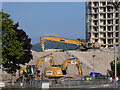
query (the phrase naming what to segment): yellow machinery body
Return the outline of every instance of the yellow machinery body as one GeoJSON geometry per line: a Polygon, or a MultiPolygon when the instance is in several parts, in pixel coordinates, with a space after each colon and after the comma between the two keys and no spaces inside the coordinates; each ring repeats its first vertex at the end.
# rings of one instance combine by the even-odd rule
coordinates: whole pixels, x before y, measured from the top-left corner
{"type": "Polygon", "coordinates": [[[64,43],[73,44],[77,46],[83,47],[87,49],[100,49],[101,45],[101,44],[97,42],[95,43],[89,43],[82,41],[69,39],[57,37],[51,36],[47,37],[41,37],[40,40],[42,51],[46,51],[43,49],[45,48],[44,44],[44,40],[48,40],[53,41],[64,43]]]}
{"type": "Polygon", "coordinates": [[[72,59],[68,59],[64,61],[62,65],[59,66],[55,65],[58,67],[53,67],[55,66],[47,68],[44,70],[44,75],[47,77],[52,78],[56,78],[61,77],[68,76],[68,72],[66,71],[68,66],[68,65],[73,64],[75,64],[77,66],[80,78],[82,75],[82,71],[80,63],[80,60],[77,58],[70,58],[72,59]]]}
{"type": "Polygon", "coordinates": [[[54,77],[58,78],[56,77],[60,78],[58,77],[68,76],[68,74],[64,75],[63,74],[61,67],[49,67],[48,69],[47,67],[44,71],[44,76],[50,78],[56,78],[54,77]]]}

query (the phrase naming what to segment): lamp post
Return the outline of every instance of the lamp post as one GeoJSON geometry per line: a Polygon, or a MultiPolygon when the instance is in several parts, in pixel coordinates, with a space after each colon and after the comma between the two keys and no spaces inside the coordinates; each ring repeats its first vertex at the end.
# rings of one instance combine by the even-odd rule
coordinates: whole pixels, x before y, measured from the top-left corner
{"type": "MultiPolygon", "coordinates": [[[[113,22],[115,35],[115,40],[114,49],[114,53],[115,65],[115,88],[117,84],[116,77],[117,79],[117,72],[116,59],[116,33],[115,26],[115,22],[116,18],[115,20],[116,11],[118,10],[118,6],[119,2],[118,3],[114,2],[112,2],[112,3],[107,5],[107,7],[113,7],[114,9],[114,18],[113,22]]],[[[120,32],[119,31],[119,33],[120,33],[120,32]]]]}
{"type": "Polygon", "coordinates": [[[93,55],[93,81],[94,79],[94,59],[95,55],[93,55]]]}

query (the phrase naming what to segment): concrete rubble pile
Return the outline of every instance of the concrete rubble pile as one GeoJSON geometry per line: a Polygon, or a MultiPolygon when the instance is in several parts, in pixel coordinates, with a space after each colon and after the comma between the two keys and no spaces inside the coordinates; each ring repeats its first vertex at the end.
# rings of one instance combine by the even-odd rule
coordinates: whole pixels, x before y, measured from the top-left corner
{"type": "MultiPolygon", "coordinates": [[[[89,75],[89,73],[93,71],[93,55],[95,55],[94,60],[95,72],[98,72],[104,74],[102,75],[106,75],[107,73],[108,68],[110,71],[111,67],[110,69],[110,63],[114,58],[114,52],[96,52],[98,51],[94,52],[93,51],[91,52],[83,52],[72,50],[74,51],[56,52],[51,52],[53,51],[45,52],[40,52],[32,51],[33,56],[33,60],[32,60],[27,64],[25,65],[35,65],[37,61],[40,57],[42,57],[51,53],[53,53],[54,57],[54,61],[55,65],[60,65],[64,62],[63,61],[72,57],[78,57],[80,59],[82,68],[83,75],[89,75]]],[[[76,65],[69,65],[67,70],[69,75],[74,76],[78,76],[78,71],[76,65]]],[[[50,67],[50,63],[49,62],[45,62],[41,64],[42,68],[43,73],[44,71],[44,70],[46,67],[50,67]]],[[[6,80],[10,79],[11,78],[10,75],[6,74],[8,73],[3,72],[3,79],[6,80]]],[[[16,74],[18,77],[18,72],[16,74]]],[[[24,66],[22,65],[22,67],[26,67],[24,66]]]]}

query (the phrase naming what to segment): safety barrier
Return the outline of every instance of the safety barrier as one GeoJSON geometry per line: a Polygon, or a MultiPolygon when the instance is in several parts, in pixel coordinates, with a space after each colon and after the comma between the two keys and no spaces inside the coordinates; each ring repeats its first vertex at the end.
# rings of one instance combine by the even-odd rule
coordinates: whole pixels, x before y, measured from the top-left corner
{"type": "MultiPolygon", "coordinates": [[[[68,79],[53,79],[37,80],[32,80],[20,82],[15,82],[15,84],[14,84],[16,88],[41,88],[45,87],[50,88],[113,88],[117,87],[115,88],[120,88],[120,82],[119,80],[116,86],[115,86],[114,82],[111,82],[109,78],[105,79],[94,78],[94,80],[86,80],[70,79],[66,78],[68,79]]],[[[7,88],[12,88],[13,86],[11,87],[11,83],[9,82],[6,86],[7,88]]]]}

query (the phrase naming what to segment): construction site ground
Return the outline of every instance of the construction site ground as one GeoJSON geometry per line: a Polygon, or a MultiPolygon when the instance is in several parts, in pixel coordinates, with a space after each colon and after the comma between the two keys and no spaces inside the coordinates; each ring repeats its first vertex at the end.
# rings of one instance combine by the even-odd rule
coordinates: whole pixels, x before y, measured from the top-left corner
{"type": "MultiPolygon", "coordinates": [[[[33,56],[33,60],[31,60],[28,64],[24,65],[21,66],[24,67],[27,65],[35,65],[37,60],[39,60],[39,58],[40,58],[51,53],[53,53],[54,57],[55,66],[56,65],[60,65],[62,64],[64,60],[74,57],[78,57],[80,60],[82,68],[83,75],[86,76],[84,75],[89,75],[89,73],[93,71],[93,60],[94,60],[94,65],[95,72],[98,72],[102,74],[103,75],[107,75],[107,70],[110,70],[111,69],[110,64],[111,61],[114,60],[114,52],[112,51],[93,51],[95,50],[80,52],[82,51],[78,51],[72,50],[71,51],[57,52],[47,51],[49,52],[40,52],[32,51],[33,56]],[[95,55],[94,59],[93,58],[93,55],[95,55]]],[[[74,77],[79,76],[78,73],[78,71],[76,65],[69,65],[67,70],[69,75],[69,76],[74,77]]],[[[11,78],[12,77],[8,74],[4,72],[2,74],[3,81],[6,81],[4,80],[9,81],[11,78]]],[[[50,63],[49,62],[45,62],[41,64],[43,73],[44,73],[44,69],[48,67],[50,67],[50,63]]],[[[16,74],[16,77],[18,77],[18,71],[16,74]]]]}

